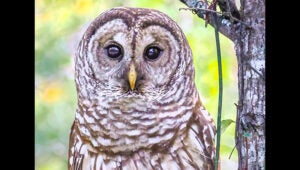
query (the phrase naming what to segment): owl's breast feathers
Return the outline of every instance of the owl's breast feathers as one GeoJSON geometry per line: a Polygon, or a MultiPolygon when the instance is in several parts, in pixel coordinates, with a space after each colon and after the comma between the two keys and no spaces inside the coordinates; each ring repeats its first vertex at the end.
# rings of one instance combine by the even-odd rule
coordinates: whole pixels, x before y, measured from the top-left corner
{"type": "MultiPolygon", "coordinates": [[[[209,114],[201,104],[199,97],[197,103],[191,109],[182,109],[185,107],[177,107],[170,109],[176,105],[171,105],[158,109],[155,107],[151,109],[149,108],[145,109],[139,108],[135,114],[123,113],[119,110],[115,108],[110,109],[106,114],[111,114],[110,119],[103,117],[99,114],[93,118],[85,116],[79,117],[80,113],[76,113],[76,119],[72,128],[70,146],[74,146],[69,151],[70,156],[70,161],[75,162],[78,166],[82,164],[85,167],[90,167],[92,162],[99,162],[102,167],[119,167],[133,169],[151,169],[154,167],[161,167],[157,169],[166,169],[166,167],[173,167],[176,169],[184,169],[188,168],[195,169],[213,169],[213,161],[215,154],[214,139],[215,131],[215,127],[209,114]],[[163,115],[157,116],[162,111],[166,112],[165,117],[163,115]],[[106,124],[97,123],[96,120],[98,121],[106,124]],[[150,113],[155,110],[158,112],[150,113]],[[170,112],[171,110],[175,113],[170,112]]],[[[128,102],[127,112],[133,111],[128,102]]],[[[95,113],[86,113],[85,115],[95,115],[95,113]]]]}

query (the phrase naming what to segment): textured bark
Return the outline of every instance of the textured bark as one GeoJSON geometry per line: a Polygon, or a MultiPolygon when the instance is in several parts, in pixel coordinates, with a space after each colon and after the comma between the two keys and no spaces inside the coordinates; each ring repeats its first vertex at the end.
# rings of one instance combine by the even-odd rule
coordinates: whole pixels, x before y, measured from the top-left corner
{"type": "MultiPolygon", "coordinates": [[[[239,159],[239,170],[265,169],[265,0],[241,0],[241,7],[240,11],[241,21],[246,24],[238,23],[224,24],[225,17],[219,15],[218,22],[220,25],[220,32],[234,42],[238,63],[238,77],[239,99],[237,108],[236,133],[236,140],[239,159]]],[[[179,0],[191,8],[199,7],[199,0],[179,0]]],[[[200,18],[204,18],[204,10],[194,10],[200,18]]],[[[214,21],[211,15],[208,24],[214,27],[215,26],[214,21]]]]}
{"type": "Polygon", "coordinates": [[[238,76],[239,98],[239,102],[237,112],[238,112],[237,116],[236,139],[239,158],[239,169],[265,169],[265,77],[265,5],[264,0],[245,0],[242,3],[242,16],[244,16],[244,22],[249,23],[253,29],[245,29],[241,28],[239,39],[234,42],[238,60],[238,76]]]}

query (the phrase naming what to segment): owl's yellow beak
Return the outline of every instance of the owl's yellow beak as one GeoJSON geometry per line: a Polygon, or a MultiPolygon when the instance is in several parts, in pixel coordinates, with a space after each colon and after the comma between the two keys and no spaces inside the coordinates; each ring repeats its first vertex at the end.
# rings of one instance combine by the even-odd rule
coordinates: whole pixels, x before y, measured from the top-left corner
{"type": "Polygon", "coordinates": [[[134,90],[135,84],[136,83],[137,75],[134,64],[131,64],[130,67],[128,74],[128,78],[131,90],[134,90]]]}

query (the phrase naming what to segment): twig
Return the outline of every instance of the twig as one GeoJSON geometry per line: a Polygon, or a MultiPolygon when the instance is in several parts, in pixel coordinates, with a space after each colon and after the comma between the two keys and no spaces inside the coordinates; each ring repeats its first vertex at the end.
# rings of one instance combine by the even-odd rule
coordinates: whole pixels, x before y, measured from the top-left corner
{"type": "Polygon", "coordinates": [[[231,152],[229,156],[229,160],[230,159],[232,155],[234,150],[235,150],[236,147],[238,142],[237,142],[231,152]]]}
{"type": "Polygon", "coordinates": [[[199,8],[179,8],[179,10],[199,10],[212,13],[218,14],[220,15],[229,17],[231,20],[236,21],[245,25],[246,27],[251,28],[252,28],[251,26],[240,20],[234,17],[229,13],[231,12],[219,12],[214,10],[199,8]]]}
{"type": "Polygon", "coordinates": [[[213,10],[200,8],[179,8],[179,10],[200,10],[208,12],[215,13],[222,15],[222,14],[223,13],[219,12],[213,10]]]}

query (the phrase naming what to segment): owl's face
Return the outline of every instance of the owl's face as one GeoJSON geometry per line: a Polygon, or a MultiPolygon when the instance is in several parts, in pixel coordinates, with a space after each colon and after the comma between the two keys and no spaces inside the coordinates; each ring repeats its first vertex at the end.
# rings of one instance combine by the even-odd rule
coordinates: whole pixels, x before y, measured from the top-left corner
{"type": "Polygon", "coordinates": [[[93,58],[95,78],[102,82],[106,82],[105,86],[106,90],[113,89],[117,91],[121,94],[125,94],[132,95],[132,94],[149,95],[149,92],[154,93],[162,91],[168,86],[170,79],[165,77],[170,77],[179,61],[178,62],[179,57],[175,57],[179,51],[178,46],[173,36],[165,29],[156,25],[147,27],[142,29],[139,25],[128,26],[122,19],[117,18],[105,24],[102,27],[101,33],[94,37],[93,47],[89,56],[93,58]],[[171,59],[173,55],[174,59],[171,59]]]}
{"type": "Polygon", "coordinates": [[[184,52],[190,54],[190,48],[183,48],[189,45],[182,46],[186,42],[185,38],[177,24],[165,15],[157,11],[149,11],[142,9],[133,11],[127,8],[123,11],[117,13],[113,10],[117,10],[120,8],[116,8],[101,15],[89,27],[84,36],[85,40],[83,44],[87,51],[86,56],[87,63],[92,72],[91,77],[97,87],[93,89],[98,93],[102,93],[125,96],[135,95],[139,95],[147,97],[154,97],[166,93],[180,76],[184,76],[187,66],[181,60],[189,60],[184,62],[190,63],[191,58],[183,56],[183,50],[187,50],[184,52]]]}
{"type": "MultiPolygon", "coordinates": [[[[78,112],[86,112],[84,116],[76,118],[83,123],[85,116],[93,116],[100,126],[90,130],[93,137],[92,142],[94,146],[105,145],[101,139],[101,133],[108,135],[113,139],[109,144],[115,146],[120,145],[124,146],[131,143],[135,143],[134,148],[143,147],[149,144],[155,144],[158,140],[157,138],[153,139],[146,134],[163,133],[169,129],[179,128],[179,126],[184,126],[192,112],[198,94],[194,86],[194,71],[191,51],[184,35],[176,23],[166,15],[158,11],[139,8],[115,8],[103,13],[91,23],[84,35],[77,52],[75,71],[76,71],[76,81],[78,96],[78,112]],[[139,136],[139,138],[131,142],[131,138],[123,137],[128,135],[139,136]],[[150,126],[156,125],[155,129],[146,129],[150,126]],[[115,140],[119,141],[114,144],[110,144],[115,140]],[[176,121],[170,119],[175,117],[177,117],[176,121]],[[142,128],[143,132],[136,132],[142,128]],[[167,113],[175,110],[177,110],[173,113],[167,113]],[[108,130],[103,130],[106,126],[108,130]],[[181,114],[182,118],[178,118],[181,114]]],[[[161,141],[168,141],[172,138],[172,134],[164,137],[161,141]]],[[[88,123],[95,122],[91,120],[85,119],[88,123]]]]}

